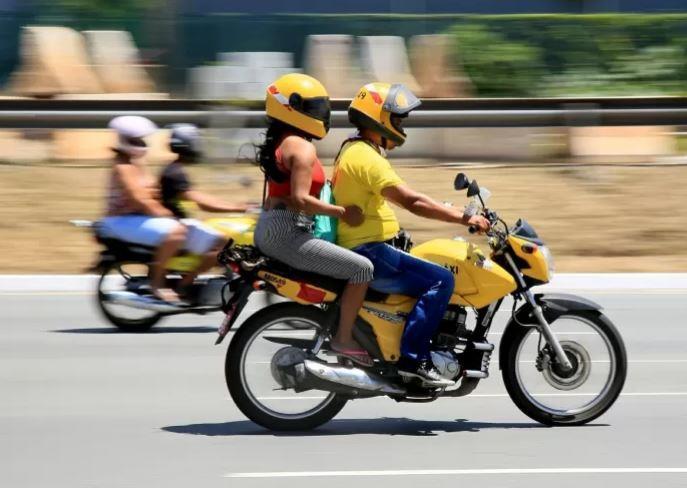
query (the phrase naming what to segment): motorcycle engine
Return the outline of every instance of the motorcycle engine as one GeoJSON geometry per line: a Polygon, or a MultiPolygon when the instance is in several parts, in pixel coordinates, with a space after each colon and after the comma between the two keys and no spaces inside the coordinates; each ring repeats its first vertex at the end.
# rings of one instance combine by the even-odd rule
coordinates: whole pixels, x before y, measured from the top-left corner
{"type": "Polygon", "coordinates": [[[446,351],[431,351],[431,358],[434,365],[440,373],[442,377],[451,380],[457,379],[461,371],[461,368],[459,363],[455,356],[450,352],[446,351]]]}

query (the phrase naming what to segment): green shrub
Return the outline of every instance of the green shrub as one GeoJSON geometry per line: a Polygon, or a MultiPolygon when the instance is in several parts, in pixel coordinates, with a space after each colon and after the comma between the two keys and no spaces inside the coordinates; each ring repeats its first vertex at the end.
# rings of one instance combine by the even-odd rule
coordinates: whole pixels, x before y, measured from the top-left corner
{"type": "Polygon", "coordinates": [[[507,93],[513,96],[530,96],[533,85],[537,83],[541,70],[540,53],[537,48],[521,43],[507,41],[504,37],[497,33],[489,31],[486,27],[475,24],[463,24],[452,28],[453,35],[456,37],[462,63],[466,72],[476,86],[481,96],[498,95],[507,93]]]}
{"type": "Polygon", "coordinates": [[[449,32],[454,36],[459,55],[480,96],[551,96],[632,95],[684,95],[687,90],[687,15],[659,15],[606,14],[602,15],[528,15],[474,16],[458,19],[449,32]],[[505,66],[498,68],[491,65],[500,64],[500,59],[505,60],[505,66]]]}

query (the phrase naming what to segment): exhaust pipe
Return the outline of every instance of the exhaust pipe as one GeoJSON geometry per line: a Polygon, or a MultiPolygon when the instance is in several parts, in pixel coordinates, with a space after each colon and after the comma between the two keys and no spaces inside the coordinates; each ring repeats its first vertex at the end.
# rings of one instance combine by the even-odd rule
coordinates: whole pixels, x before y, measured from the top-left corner
{"type": "Polygon", "coordinates": [[[176,306],[162,301],[153,297],[147,296],[142,296],[132,292],[124,291],[105,292],[104,300],[109,303],[114,304],[128,306],[134,308],[158,312],[163,313],[179,311],[181,307],[176,306]]]}
{"type": "Polygon", "coordinates": [[[306,359],[302,362],[306,371],[315,377],[323,381],[337,385],[342,385],[349,388],[379,395],[404,395],[408,392],[403,387],[395,385],[377,375],[370,373],[358,368],[352,368],[341,366],[337,366],[313,360],[306,359]]]}

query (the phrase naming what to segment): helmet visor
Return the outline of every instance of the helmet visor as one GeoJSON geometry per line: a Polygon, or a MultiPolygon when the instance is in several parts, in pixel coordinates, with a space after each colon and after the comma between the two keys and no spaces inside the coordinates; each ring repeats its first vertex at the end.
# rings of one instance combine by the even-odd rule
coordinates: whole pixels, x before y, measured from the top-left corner
{"type": "Polygon", "coordinates": [[[394,115],[405,115],[419,106],[421,102],[409,89],[402,84],[393,84],[390,88],[382,109],[394,115]]]}
{"type": "Polygon", "coordinates": [[[314,97],[312,98],[307,98],[303,99],[300,107],[297,107],[298,110],[316,119],[324,122],[327,126],[330,120],[331,110],[330,102],[328,97],[314,97]]]}

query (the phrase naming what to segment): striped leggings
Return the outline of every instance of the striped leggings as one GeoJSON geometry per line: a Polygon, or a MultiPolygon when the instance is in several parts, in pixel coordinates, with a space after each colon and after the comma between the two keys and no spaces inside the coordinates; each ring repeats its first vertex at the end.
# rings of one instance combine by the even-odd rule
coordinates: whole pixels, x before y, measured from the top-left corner
{"type": "Polygon", "coordinates": [[[311,233],[312,223],[311,219],[301,213],[286,209],[274,209],[262,212],[255,229],[254,236],[255,244],[261,252],[296,269],[325,275],[347,281],[353,284],[365,283],[373,280],[373,266],[370,260],[354,252],[324,240],[315,238],[311,233]]]}

